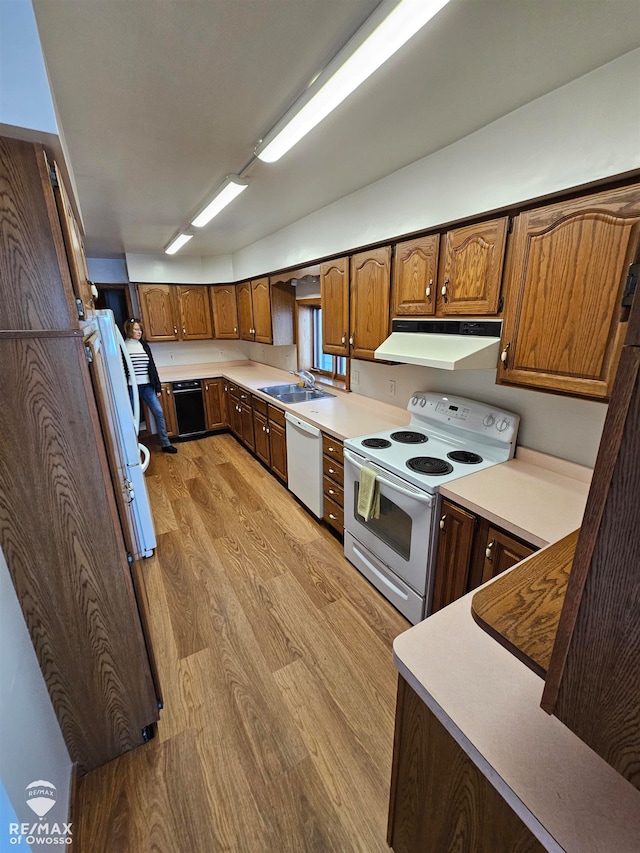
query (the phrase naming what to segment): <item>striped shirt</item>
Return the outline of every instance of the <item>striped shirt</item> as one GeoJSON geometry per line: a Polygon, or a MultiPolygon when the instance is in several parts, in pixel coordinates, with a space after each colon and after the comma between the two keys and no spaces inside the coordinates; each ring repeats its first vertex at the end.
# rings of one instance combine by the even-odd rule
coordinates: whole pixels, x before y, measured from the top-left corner
{"type": "MultiPolygon", "coordinates": [[[[143,347],[141,342],[131,339],[126,339],[125,344],[132,360],[134,370],[135,382],[137,385],[150,384],[149,369],[149,357],[143,347]]],[[[129,384],[134,385],[133,377],[129,376],[129,384]]]]}

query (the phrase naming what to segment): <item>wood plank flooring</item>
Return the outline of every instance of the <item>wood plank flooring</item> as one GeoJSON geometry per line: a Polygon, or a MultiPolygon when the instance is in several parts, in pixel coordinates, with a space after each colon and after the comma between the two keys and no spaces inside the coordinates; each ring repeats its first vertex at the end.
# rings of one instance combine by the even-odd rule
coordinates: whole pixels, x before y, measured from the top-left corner
{"type": "Polygon", "coordinates": [[[392,662],[391,641],[410,626],[343,558],[341,544],[297,503],[288,491],[227,433],[179,445],[175,456],[153,452],[147,482],[158,535],[157,553],[143,564],[151,617],[150,633],[156,656],[164,702],[155,740],[88,774],[80,781],[75,853],[213,853],[224,851],[267,853],[389,851],[385,840],[391,765],[397,675],[392,662]]]}

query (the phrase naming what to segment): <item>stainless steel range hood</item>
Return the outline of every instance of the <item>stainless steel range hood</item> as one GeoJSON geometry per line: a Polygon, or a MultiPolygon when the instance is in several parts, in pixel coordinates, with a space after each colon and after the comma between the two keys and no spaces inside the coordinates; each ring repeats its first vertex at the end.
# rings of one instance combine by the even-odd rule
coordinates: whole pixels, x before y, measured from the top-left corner
{"type": "Polygon", "coordinates": [[[420,365],[447,370],[472,369],[496,369],[498,361],[502,320],[394,319],[392,323],[392,333],[381,346],[375,350],[375,359],[420,365]]]}

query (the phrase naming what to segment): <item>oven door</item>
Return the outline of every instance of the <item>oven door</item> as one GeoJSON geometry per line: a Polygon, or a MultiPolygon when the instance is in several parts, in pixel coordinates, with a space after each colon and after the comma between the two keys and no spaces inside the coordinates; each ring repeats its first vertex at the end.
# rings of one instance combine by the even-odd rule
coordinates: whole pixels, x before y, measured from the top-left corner
{"type": "Polygon", "coordinates": [[[427,592],[427,579],[434,534],[434,521],[437,497],[424,492],[375,464],[345,448],[344,453],[344,523],[347,530],[414,590],[424,597],[427,592]],[[376,484],[380,491],[380,517],[366,522],[357,510],[360,471],[364,464],[376,473],[376,484]]]}

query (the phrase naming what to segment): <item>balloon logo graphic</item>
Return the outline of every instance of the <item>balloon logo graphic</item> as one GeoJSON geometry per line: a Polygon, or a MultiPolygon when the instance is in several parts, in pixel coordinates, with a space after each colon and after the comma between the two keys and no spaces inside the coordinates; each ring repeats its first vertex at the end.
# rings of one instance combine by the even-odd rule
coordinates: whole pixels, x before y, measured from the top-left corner
{"type": "Polygon", "coordinates": [[[25,798],[27,804],[38,817],[42,818],[49,812],[56,802],[56,789],[54,785],[49,782],[42,780],[31,782],[25,789],[25,798]]]}

